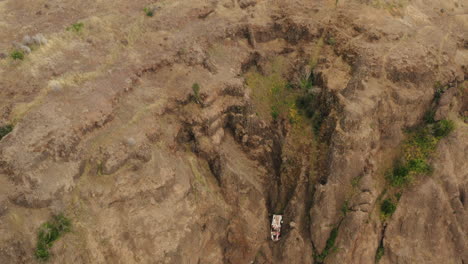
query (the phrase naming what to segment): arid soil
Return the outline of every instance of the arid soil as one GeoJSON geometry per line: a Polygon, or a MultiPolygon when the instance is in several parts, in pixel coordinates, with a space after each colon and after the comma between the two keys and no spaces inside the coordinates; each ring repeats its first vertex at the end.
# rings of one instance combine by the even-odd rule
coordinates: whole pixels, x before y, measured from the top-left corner
{"type": "Polygon", "coordinates": [[[464,0],[211,0],[111,1],[93,0],[0,0],[0,77],[0,126],[12,125],[14,130],[0,140],[0,263],[39,263],[35,254],[39,227],[57,214],[65,214],[73,226],[51,246],[49,263],[289,263],[427,263],[468,264],[468,81],[468,2],[464,0]],[[386,177],[400,154],[409,130],[422,124],[429,109],[434,110],[434,120],[453,120],[456,129],[439,141],[430,158],[431,172],[414,178],[410,184],[400,188],[391,187],[386,177]],[[23,38],[41,33],[48,42],[37,45],[21,60],[10,56],[23,38]],[[284,214],[282,239],[275,243],[269,238],[271,214],[284,214]],[[314,117],[308,117],[294,102],[310,93],[315,97],[314,117]],[[381,212],[382,201],[392,195],[399,198],[395,213],[385,218],[381,212]],[[144,8],[154,11],[151,17],[145,14],[144,8]]]}

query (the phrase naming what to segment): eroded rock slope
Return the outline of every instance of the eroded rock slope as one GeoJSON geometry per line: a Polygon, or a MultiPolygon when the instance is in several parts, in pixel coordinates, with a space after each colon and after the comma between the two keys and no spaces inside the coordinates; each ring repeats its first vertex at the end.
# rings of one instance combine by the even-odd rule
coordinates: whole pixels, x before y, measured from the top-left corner
{"type": "Polygon", "coordinates": [[[0,1],[0,51],[9,54],[12,42],[20,42],[25,35],[44,34],[48,44],[36,46],[21,61],[8,57],[0,59],[0,125],[12,124],[15,129],[0,140],[0,263],[34,263],[38,228],[54,214],[62,213],[70,219],[73,228],[51,247],[50,263],[375,263],[468,263],[468,129],[467,122],[468,30],[468,3],[461,1],[268,1],[264,0],[164,1],[113,1],[112,5],[102,1],[0,1]],[[432,108],[435,121],[449,119],[455,123],[455,130],[439,142],[429,161],[433,172],[418,176],[404,188],[393,190],[385,176],[397,160],[408,129],[421,125],[432,108]],[[277,244],[269,240],[269,221],[272,213],[284,213],[283,237],[277,244]],[[390,193],[399,195],[396,211],[389,217],[382,217],[381,203],[390,193]],[[145,17],[144,6],[155,12],[145,17]]]}

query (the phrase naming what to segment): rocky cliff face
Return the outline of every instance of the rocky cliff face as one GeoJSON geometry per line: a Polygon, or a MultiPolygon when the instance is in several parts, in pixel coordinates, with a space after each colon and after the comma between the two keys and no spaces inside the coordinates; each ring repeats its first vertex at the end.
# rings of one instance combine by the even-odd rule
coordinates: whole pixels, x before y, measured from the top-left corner
{"type": "Polygon", "coordinates": [[[468,263],[468,133],[467,118],[468,34],[468,4],[461,1],[242,1],[162,1],[151,4],[145,1],[114,1],[111,6],[101,1],[6,1],[0,2],[0,11],[6,15],[0,19],[0,52],[11,52],[10,43],[21,41],[25,35],[43,34],[48,43],[34,46],[24,59],[0,58],[0,126],[12,125],[14,129],[0,140],[0,263],[35,263],[39,227],[60,212],[70,220],[72,228],[52,245],[50,263],[460,263],[468,263]],[[440,120],[452,120],[456,128],[441,139],[426,160],[432,169],[417,175],[406,185],[393,186],[387,175],[402,157],[410,130],[425,124],[429,112],[432,124],[440,120]],[[270,215],[276,213],[284,214],[283,238],[275,244],[269,238],[270,215]],[[388,198],[396,204],[394,212],[386,214],[381,204],[388,198]],[[152,11],[152,16],[145,16],[144,7],[152,11]]]}

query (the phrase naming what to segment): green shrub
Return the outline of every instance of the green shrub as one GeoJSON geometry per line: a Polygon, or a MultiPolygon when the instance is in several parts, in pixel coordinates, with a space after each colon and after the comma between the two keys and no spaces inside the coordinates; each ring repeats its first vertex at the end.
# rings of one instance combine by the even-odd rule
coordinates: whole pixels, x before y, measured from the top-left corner
{"type": "Polygon", "coordinates": [[[313,129],[315,134],[318,135],[320,131],[320,129],[325,119],[325,114],[324,116],[320,110],[319,110],[315,112],[312,118],[312,123],[313,129]]]}
{"type": "Polygon", "coordinates": [[[363,176],[358,176],[354,178],[353,178],[351,182],[352,187],[356,188],[357,187],[358,187],[360,181],[362,177],[363,176]]]}
{"type": "Polygon", "coordinates": [[[36,250],[35,255],[38,260],[44,261],[49,259],[50,255],[49,250],[52,246],[54,242],[58,239],[65,233],[69,232],[71,227],[71,221],[62,214],[58,215],[54,215],[51,220],[41,225],[38,232],[38,237],[36,250]]]}
{"type": "Polygon", "coordinates": [[[80,22],[79,23],[75,23],[68,27],[67,30],[68,31],[73,31],[77,33],[81,32],[84,27],[84,23],[80,22]]]}
{"type": "Polygon", "coordinates": [[[408,171],[410,172],[414,172],[418,174],[427,173],[431,171],[431,167],[427,163],[425,160],[421,159],[412,159],[407,162],[408,171]]]}
{"type": "Polygon", "coordinates": [[[153,9],[146,7],[142,10],[145,12],[146,16],[151,17],[155,14],[154,13],[153,9]]]}
{"type": "Polygon", "coordinates": [[[409,137],[404,144],[404,157],[406,160],[417,159],[425,159],[435,150],[438,140],[432,134],[428,127],[420,128],[417,131],[410,133],[409,137]]]}
{"type": "Polygon", "coordinates": [[[327,38],[326,42],[328,45],[332,45],[332,46],[336,44],[336,41],[334,37],[330,37],[328,38],[327,38]]]}
{"type": "Polygon", "coordinates": [[[48,248],[45,244],[38,244],[36,250],[35,255],[38,260],[40,260],[44,261],[49,259],[50,258],[50,254],[48,248]]]}
{"type": "Polygon", "coordinates": [[[305,94],[307,95],[300,96],[297,98],[296,103],[297,107],[301,110],[304,115],[311,120],[311,124],[314,132],[317,135],[326,117],[318,107],[317,108],[316,97],[312,94],[305,94]]]}
{"type": "Polygon", "coordinates": [[[198,83],[194,83],[192,86],[193,96],[193,100],[194,98],[195,103],[199,104],[201,103],[200,92],[199,94],[200,90],[200,85],[198,83]]]}
{"type": "Polygon", "coordinates": [[[390,173],[387,174],[387,179],[393,187],[402,187],[410,183],[413,179],[414,175],[422,174],[431,172],[431,168],[429,164],[425,160],[421,159],[412,159],[404,164],[397,164],[390,173]]]}
{"type": "Polygon", "coordinates": [[[395,195],[395,196],[398,202],[401,198],[402,194],[402,192],[397,192],[395,195]]]}
{"type": "Polygon", "coordinates": [[[326,245],[324,249],[321,254],[317,255],[314,256],[316,262],[319,263],[323,263],[326,257],[336,249],[335,244],[336,239],[338,234],[338,228],[336,227],[332,229],[329,237],[326,242],[326,245]]]}
{"type": "Polygon", "coordinates": [[[304,111],[306,116],[310,119],[313,115],[315,111],[314,106],[315,99],[314,95],[310,94],[307,94],[303,96],[299,96],[296,100],[296,104],[298,108],[304,111]]]}
{"type": "Polygon", "coordinates": [[[411,182],[412,179],[410,174],[409,173],[409,168],[403,165],[399,164],[395,166],[391,172],[387,174],[387,179],[393,187],[401,187],[411,182]]]}
{"type": "Polygon", "coordinates": [[[11,125],[7,125],[0,127],[0,140],[5,136],[10,133],[13,130],[13,126],[11,125]]]}
{"type": "Polygon", "coordinates": [[[279,116],[279,111],[277,106],[275,105],[271,107],[271,115],[273,119],[273,120],[277,120],[279,116]]]}
{"type": "Polygon", "coordinates": [[[344,216],[346,216],[350,209],[349,206],[349,201],[347,200],[346,199],[342,206],[341,211],[342,212],[344,216]]]}
{"type": "Polygon", "coordinates": [[[10,57],[15,60],[23,60],[24,58],[24,53],[22,51],[16,50],[12,52],[11,51],[10,57]]]}
{"type": "Polygon", "coordinates": [[[423,119],[426,124],[430,124],[435,123],[435,113],[436,111],[432,109],[428,111],[427,111],[424,116],[423,119]]]}
{"type": "Polygon", "coordinates": [[[434,94],[433,101],[437,103],[439,102],[442,95],[446,90],[449,87],[443,86],[440,82],[436,82],[436,84],[434,86],[435,90],[434,94]]]}
{"type": "Polygon", "coordinates": [[[455,127],[455,125],[453,121],[445,119],[438,122],[434,125],[433,132],[433,134],[436,138],[440,138],[439,139],[447,136],[455,127]]]}
{"type": "Polygon", "coordinates": [[[426,162],[432,152],[434,151],[438,142],[438,138],[434,136],[428,126],[425,127],[419,128],[414,131],[410,132],[409,138],[405,141],[403,149],[403,155],[391,171],[386,175],[387,179],[393,187],[402,187],[411,182],[414,176],[419,174],[430,173],[432,170],[431,166],[426,162]]]}
{"type": "Polygon", "coordinates": [[[307,90],[313,87],[313,78],[309,77],[311,78],[305,79],[300,80],[299,86],[300,84],[301,89],[307,90]]]}
{"type": "Polygon", "coordinates": [[[378,263],[384,254],[384,250],[385,251],[382,242],[377,249],[375,259],[375,263],[378,263]]]}
{"type": "Polygon", "coordinates": [[[382,202],[381,207],[381,212],[384,217],[388,217],[392,215],[396,210],[396,204],[391,201],[393,200],[389,199],[386,199],[382,202]]]}

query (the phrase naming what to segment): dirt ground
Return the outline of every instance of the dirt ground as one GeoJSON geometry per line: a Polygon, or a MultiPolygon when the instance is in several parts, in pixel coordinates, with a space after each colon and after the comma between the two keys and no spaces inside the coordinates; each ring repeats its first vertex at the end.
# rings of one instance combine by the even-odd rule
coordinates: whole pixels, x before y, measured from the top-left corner
{"type": "Polygon", "coordinates": [[[49,263],[386,263],[468,263],[468,81],[468,2],[463,0],[304,0],[278,1],[265,0],[155,1],[0,0],[0,128],[13,127],[0,141],[0,263],[38,263],[38,231],[57,214],[69,219],[72,227],[50,246],[49,263]],[[421,126],[432,109],[435,121],[452,120],[455,130],[440,140],[427,161],[432,171],[415,177],[410,184],[398,188],[389,184],[387,174],[401,154],[410,128],[421,126]],[[284,214],[282,239],[275,243],[269,238],[271,214],[284,214]],[[395,211],[388,217],[382,213],[382,201],[398,197],[395,211]],[[32,43],[27,36],[38,38],[39,33],[47,41],[32,43]]]}

